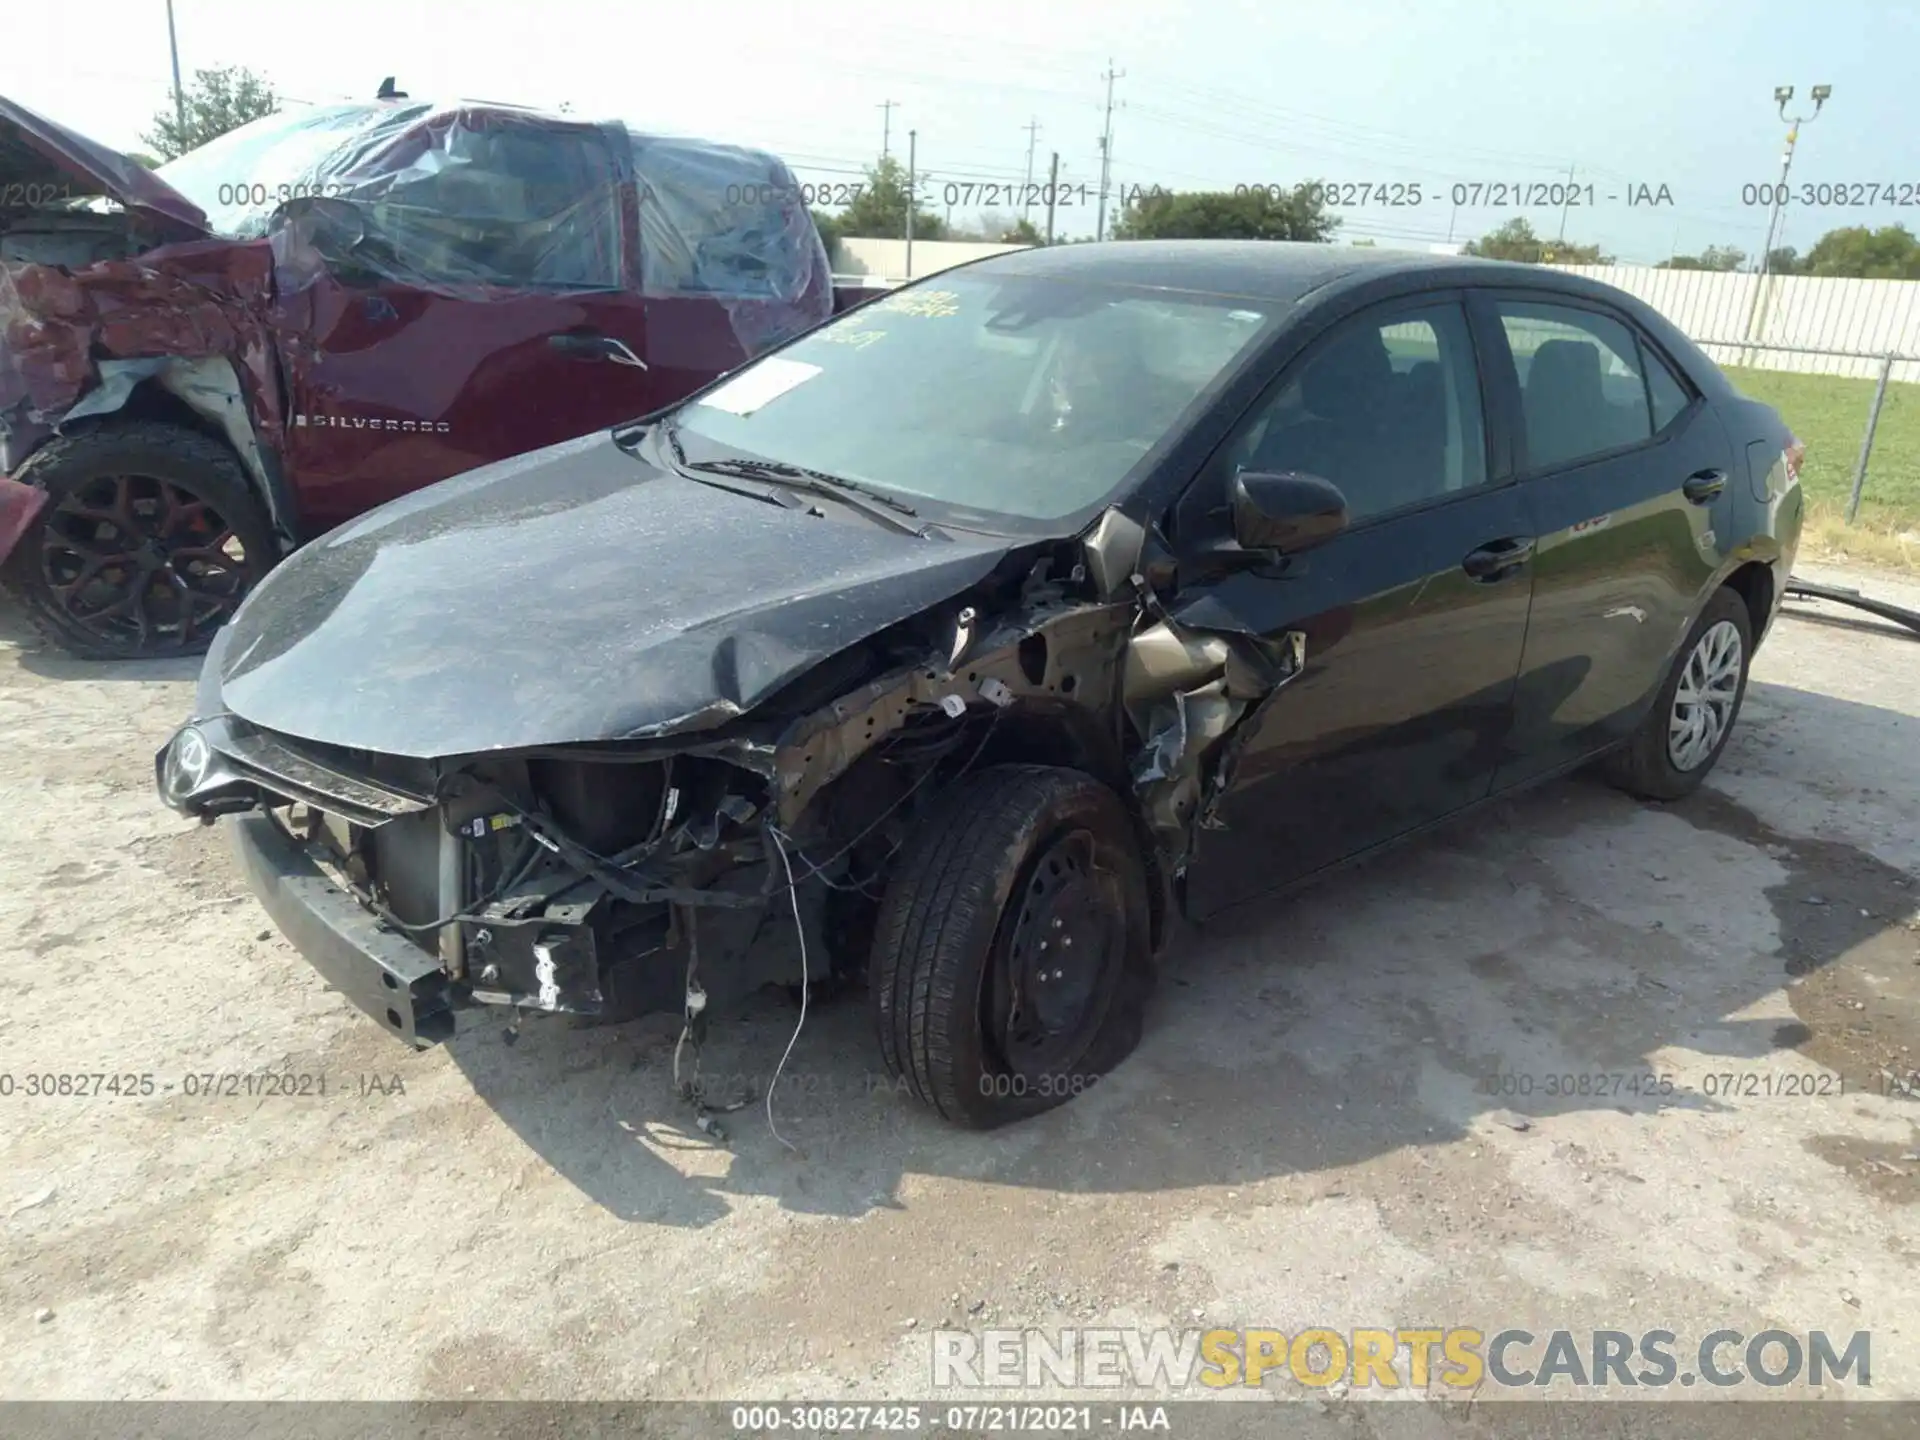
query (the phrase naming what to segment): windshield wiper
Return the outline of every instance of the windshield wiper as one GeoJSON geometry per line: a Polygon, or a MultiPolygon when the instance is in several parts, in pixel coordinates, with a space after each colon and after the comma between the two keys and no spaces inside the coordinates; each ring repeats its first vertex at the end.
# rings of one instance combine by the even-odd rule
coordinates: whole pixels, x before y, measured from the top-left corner
{"type": "MultiPolygon", "coordinates": [[[[783,462],[742,457],[734,457],[695,462],[688,468],[710,469],[718,473],[764,476],[790,482],[800,480],[814,482],[837,491],[842,490],[865,496],[901,514],[916,516],[918,512],[911,506],[893,497],[851,479],[783,462]]],[[[678,453],[677,440],[669,433],[678,453]]]]}
{"type": "MultiPolygon", "coordinates": [[[[659,423],[659,436],[670,452],[674,466],[687,477],[703,483],[715,483],[708,476],[732,477],[768,482],[769,490],[749,490],[731,486],[719,487],[790,508],[808,508],[795,491],[834,499],[891,529],[920,538],[926,538],[927,526],[908,523],[896,516],[916,517],[918,512],[909,505],[852,480],[782,462],[744,457],[722,457],[690,462],[671,419],[659,423]]],[[[643,438],[645,428],[615,438],[618,443],[643,438]]]]}
{"type": "MultiPolygon", "coordinates": [[[[691,462],[680,459],[681,466],[688,471],[766,480],[783,489],[834,499],[901,533],[924,538],[926,527],[897,517],[916,517],[918,512],[907,504],[849,479],[780,462],[739,457],[725,457],[691,462]]],[[[671,430],[666,436],[677,457],[683,454],[671,430]]]]}

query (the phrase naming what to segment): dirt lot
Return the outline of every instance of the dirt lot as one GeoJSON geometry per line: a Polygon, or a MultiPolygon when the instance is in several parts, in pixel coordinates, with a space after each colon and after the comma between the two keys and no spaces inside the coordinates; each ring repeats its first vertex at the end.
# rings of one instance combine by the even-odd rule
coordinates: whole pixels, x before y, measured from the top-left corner
{"type": "MultiPolygon", "coordinates": [[[[668,1088],[672,1027],[487,1029],[421,1056],[402,1049],[320,984],[244,893],[219,833],[183,825],[152,797],[152,753],[188,710],[191,667],[87,667],[38,650],[10,613],[0,656],[1,928],[12,1000],[0,1018],[0,1279],[0,1394],[17,1398],[885,1397],[929,1393],[928,1332],[943,1325],[1399,1326],[1672,1329],[1687,1343],[1715,1329],[1873,1332],[1873,1394],[1920,1399],[1920,1089],[1902,1092],[1920,1057],[1920,640],[1798,606],[1762,652],[1740,730],[1706,793],[1671,808],[1642,806],[1585,779],[1555,783],[1225,929],[1177,934],[1143,1048],[1113,1079],[1059,1113],[989,1138],[948,1131],[883,1084],[858,999],[815,1008],[776,1101],[782,1147],[759,1108],[730,1116],[725,1146],[696,1131],[668,1088]],[[324,1096],[190,1096],[190,1075],[266,1070],[326,1077],[324,1096]],[[48,1071],[153,1075],[151,1096],[27,1097],[23,1077],[48,1071]],[[1549,1093],[1585,1074],[1606,1093],[1549,1093]]],[[[777,996],[717,1031],[705,1068],[765,1082],[795,1019],[777,996]]],[[[1920,608],[1920,589],[1842,576],[1920,608]]]]}

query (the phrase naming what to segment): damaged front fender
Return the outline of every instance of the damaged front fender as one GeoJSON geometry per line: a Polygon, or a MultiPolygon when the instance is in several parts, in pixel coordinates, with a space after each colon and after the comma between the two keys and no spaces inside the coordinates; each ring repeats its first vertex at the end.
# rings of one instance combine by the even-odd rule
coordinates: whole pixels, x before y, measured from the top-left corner
{"type": "Polygon", "coordinates": [[[9,435],[11,464],[26,459],[19,437],[45,436],[75,420],[117,412],[142,382],[152,380],[218,428],[273,504],[278,528],[291,537],[291,518],[272,478],[283,441],[277,358],[269,317],[273,262],[268,245],[209,240],[161,247],[130,259],[104,261],[82,268],[17,261],[0,264],[0,431],[9,435]]]}
{"type": "Polygon", "coordinates": [[[1248,634],[1221,634],[1189,629],[1170,616],[1142,627],[1129,644],[1124,700],[1136,730],[1148,738],[1134,761],[1133,779],[1152,828],[1176,875],[1183,872],[1192,852],[1195,829],[1216,827],[1218,802],[1231,783],[1232,769],[1247,722],[1302,672],[1305,662],[1305,634],[1288,631],[1276,644],[1248,634]]]}

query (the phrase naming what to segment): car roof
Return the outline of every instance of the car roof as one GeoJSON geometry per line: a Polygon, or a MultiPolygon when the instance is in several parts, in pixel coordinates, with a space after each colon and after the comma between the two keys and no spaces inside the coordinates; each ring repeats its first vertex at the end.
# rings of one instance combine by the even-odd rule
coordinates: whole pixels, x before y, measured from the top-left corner
{"type": "Polygon", "coordinates": [[[1276,309],[1331,299],[1354,288],[1397,277],[1423,277],[1428,287],[1489,286],[1541,292],[1542,297],[1597,301],[1633,317],[1711,395],[1726,392],[1730,385],[1710,358],[1657,310],[1629,293],[1589,277],[1534,264],[1364,246],[1285,241],[1196,239],[1065,243],[1019,249],[967,264],[964,270],[1112,284],[1240,298],[1276,309]]]}
{"type": "Polygon", "coordinates": [[[1451,254],[1432,254],[1364,246],[1289,241],[1196,239],[1066,243],[1010,251],[966,266],[999,273],[1131,285],[1291,304],[1341,283],[1417,275],[1425,276],[1435,288],[1453,284],[1514,286],[1619,302],[1630,297],[1586,277],[1536,265],[1451,254]]]}
{"type": "Polygon", "coordinates": [[[1058,244],[1007,253],[977,264],[995,272],[1124,284],[1291,301],[1347,276],[1423,272],[1453,272],[1465,267],[1481,272],[1536,272],[1535,268],[1467,257],[1319,243],[1257,240],[1147,240],[1058,244]]]}

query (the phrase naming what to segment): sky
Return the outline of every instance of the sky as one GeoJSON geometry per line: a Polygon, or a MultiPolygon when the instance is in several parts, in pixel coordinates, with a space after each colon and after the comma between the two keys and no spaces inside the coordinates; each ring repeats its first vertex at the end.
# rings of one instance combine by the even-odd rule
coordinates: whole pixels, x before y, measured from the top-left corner
{"type": "MultiPolygon", "coordinates": [[[[1903,224],[1920,233],[1920,4],[1759,0],[1565,0],[1558,5],[1397,0],[1184,4],[1171,0],[975,0],[949,5],[707,0],[707,4],[348,0],[309,5],[242,0],[173,0],[181,70],[244,64],[294,100],[370,97],[388,73],[414,98],[469,97],[555,107],[659,131],[764,147],[782,155],[805,183],[853,182],[883,147],[905,159],[910,137],[927,207],[966,222],[992,184],[1016,184],[1043,179],[1057,150],[1064,196],[1055,223],[1063,236],[1094,233],[1108,70],[1112,69],[1112,188],[1213,189],[1332,181],[1346,200],[1387,193],[1419,204],[1339,206],[1340,236],[1406,244],[1467,240],[1522,214],[1538,233],[1602,245],[1625,262],[1645,263],[1718,244],[1759,252],[1769,212],[1748,187],[1777,181],[1786,131],[1772,97],[1776,85],[1796,87],[1789,113],[1810,111],[1813,85],[1832,85],[1832,99],[1800,132],[1792,185],[1904,189],[1907,204],[1789,203],[1779,242],[1803,249],[1835,226],[1903,224]],[[1489,205],[1494,188],[1564,184],[1570,172],[1580,197],[1572,207],[1489,205]]],[[[117,148],[136,149],[170,87],[166,0],[110,0],[44,5],[18,2],[8,15],[0,94],[117,148]]]]}

